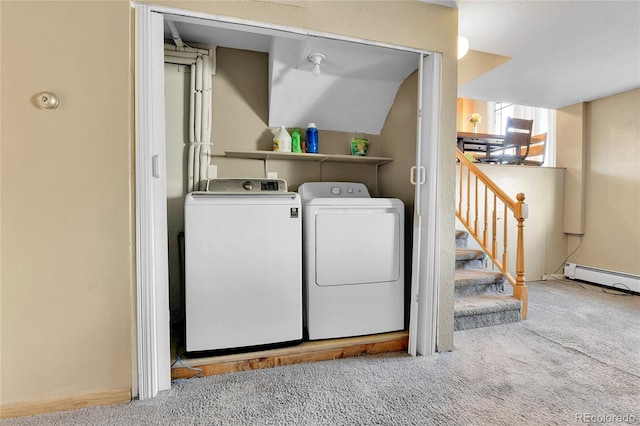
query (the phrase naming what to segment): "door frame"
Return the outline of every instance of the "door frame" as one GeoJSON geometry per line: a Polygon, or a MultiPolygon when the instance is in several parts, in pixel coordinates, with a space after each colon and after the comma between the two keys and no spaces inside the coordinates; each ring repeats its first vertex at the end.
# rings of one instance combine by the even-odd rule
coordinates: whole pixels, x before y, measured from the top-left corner
{"type": "MultiPolygon", "coordinates": [[[[135,163],[136,167],[136,299],[137,303],[136,346],[137,375],[134,381],[140,399],[154,398],[160,390],[170,389],[170,344],[169,337],[170,319],[168,301],[168,258],[166,248],[166,199],[162,201],[162,195],[166,194],[164,131],[163,68],[157,65],[163,63],[163,50],[160,45],[163,40],[157,40],[157,20],[160,15],[171,14],[225,24],[243,24],[259,31],[279,31],[351,42],[366,45],[384,47],[419,54],[421,69],[426,58],[437,58],[430,61],[440,65],[440,54],[411,48],[302,29],[212,15],[189,11],[136,3],[136,42],[136,105],[135,109],[136,139],[135,163]]],[[[434,256],[427,265],[419,269],[415,285],[416,297],[411,300],[411,315],[415,315],[410,326],[410,340],[415,339],[414,354],[430,355],[436,348],[437,309],[426,309],[438,306],[439,272],[437,265],[437,240],[426,246],[425,254],[434,256]]],[[[438,155],[416,155],[418,178],[428,176],[427,185],[423,182],[416,185],[416,194],[420,193],[421,210],[432,212],[423,216],[418,214],[420,229],[427,230],[414,246],[414,260],[426,235],[437,239],[438,220],[436,208],[440,197],[437,182],[438,170],[438,155]]],[[[441,107],[440,97],[425,99],[425,90],[439,89],[441,84],[439,69],[432,65],[430,72],[420,72],[419,98],[423,104],[418,115],[419,124],[423,110],[429,117],[430,129],[419,131],[417,139],[418,148],[431,147],[423,152],[438,152],[439,146],[439,114],[441,107]]]]}

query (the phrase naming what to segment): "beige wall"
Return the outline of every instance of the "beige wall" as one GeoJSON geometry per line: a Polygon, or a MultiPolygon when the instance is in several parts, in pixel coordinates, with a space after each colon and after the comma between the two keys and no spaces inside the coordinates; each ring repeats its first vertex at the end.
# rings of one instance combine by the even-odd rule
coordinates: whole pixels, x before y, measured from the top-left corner
{"type": "Polygon", "coordinates": [[[128,394],[132,385],[132,331],[134,256],[132,203],[133,185],[132,158],[132,71],[130,59],[130,7],[128,2],[3,2],[1,29],[2,96],[1,163],[1,340],[0,391],[4,411],[10,402],[42,400],[109,389],[122,389],[128,394]],[[41,111],[32,104],[33,94],[44,90],[52,91],[61,98],[62,106],[56,111],[41,111]]]}
{"type": "MultiPolygon", "coordinates": [[[[67,396],[131,388],[135,294],[133,199],[132,76],[134,67],[129,55],[134,39],[130,33],[132,8],[127,0],[97,2],[0,2],[2,51],[1,172],[1,265],[2,340],[0,375],[3,407],[15,402],[62,400],[67,396]],[[31,105],[30,98],[40,90],[52,90],[62,97],[62,108],[54,112],[39,111],[31,105]],[[38,374],[23,371],[19,366],[37,368],[38,374]],[[52,23],[56,24],[54,38],[51,33],[52,23]]],[[[455,136],[457,11],[419,2],[326,2],[272,3],[264,1],[233,2],[165,1],[162,5],[311,29],[444,53],[443,66],[441,141],[452,141],[455,136]]],[[[453,273],[453,194],[444,193],[439,206],[441,226],[441,315],[452,315],[453,273]]],[[[441,148],[441,179],[454,182],[454,145],[447,142],[441,148]]],[[[438,342],[442,351],[453,348],[453,327],[440,327],[438,342]]],[[[406,179],[407,170],[397,178],[406,179]]]]}
{"type": "MultiPolygon", "coordinates": [[[[525,202],[528,206],[529,216],[525,221],[524,225],[525,281],[541,280],[544,274],[562,273],[562,269],[556,273],[557,268],[562,265],[566,254],[567,236],[562,232],[563,220],[562,212],[564,191],[563,185],[565,170],[561,168],[506,165],[476,164],[480,170],[484,173],[504,191],[515,200],[516,195],[521,192],[525,194],[525,202]]],[[[509,257],[508,263],[511,274],[515,277],[515,258],[517,243],[514,219],[510,219],[510,226],[508,247],[509,257]]],[[[503,220],[503,212],[498,212],[499,220],[503,220]]],[[[464,229],[460,223],[460,229],[464,229]]]]}
{"type": "Polygon", "coordinates": [[[477,126],[478,133],[488,133],[488,114],[487,101],[462,98],[458,98],[457,126],[457,130],[461,132],[473,132],[473,124],[468,121],[468,118],[471,114],[476,113],[480,114],[481,118],[481,122],[477,126]]]}
{"type": "MultiPolygon", "coordinates": [[[[569,128],[583,129],[579,120],[582,116],[586,122],[582,123],[586,132],[584,174],[585,184],[584,211],[565,210],[565,214],[584,215],[584,234],[581,248],[570,258],[571,262],[633,274],[640,275],[640,127],[638,118],[640,114],[640,88],[587,103],[563,109],[568,116],[558,116],[558,129],[564,131],[569,128]]],[[[574,144],[565,145],[564,140],[558,137],[558,166],[567,166],[568,172],[577,175],[574,155],[574,144]]],[[[579,244],[579,235],[573,235],[569,238],[567,253],[573,251],[579,244]]]]}
{"type": "Polygon", "coordinates": [[[569,234],[584,234],[585,204],[585,196],[587,183],[586,176],[586,158],[588,146],[586,126],[586,104],[581,103],[556,110],[556,138],[558,142],[556,152],[557,165],[566,169],[565,177],[564,218],[563,231],[569,234]]]}

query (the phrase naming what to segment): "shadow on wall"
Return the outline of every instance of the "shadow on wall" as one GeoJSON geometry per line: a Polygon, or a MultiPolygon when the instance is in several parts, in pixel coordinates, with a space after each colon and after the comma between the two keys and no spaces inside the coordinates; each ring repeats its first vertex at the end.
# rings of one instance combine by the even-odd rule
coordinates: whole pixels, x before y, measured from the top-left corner
{"type": "Polygon", "coordinates": [[[268,120],[268,89],[269,85],[268,70],[268,54],[257,52],[218,47],[216,50],[217,73],[213,78],[214,82],[218,79],[223,79],[234,89],[235,95],[240,97],[243,103],[252,108],[256,116],[267,126],[268,120]],[[250,59],[250,63],[246,62],[250,59]]]}

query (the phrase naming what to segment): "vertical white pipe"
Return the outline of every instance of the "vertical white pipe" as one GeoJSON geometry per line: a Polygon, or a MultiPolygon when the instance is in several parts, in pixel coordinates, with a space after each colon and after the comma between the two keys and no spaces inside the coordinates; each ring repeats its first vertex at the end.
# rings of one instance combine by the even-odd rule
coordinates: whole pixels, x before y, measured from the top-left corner
{"type": "Polygon", "coordinates": [[[211,113],[212,109],[211,104],[211,56],[203,55],[203,71],[202,76],[203,80],[202,117],[202,137],[203,147],[201,155],[201,182],[205,182],[208,178],[208,172],[210,161],[210,157],[211,147],[210,143],[211,139],[211,113]]]}
{"type": "Polygon", "coordinates": [[[202,142],[202,92],[196,92],[195,95],[195,142],[202,142]]]}
{"type": "Polygon", "coordinates": [[[200,154],[202,143],[201,135],[202,127],[202,93],[196,90],[195,97],[195,133],[196,139],[195,143],[196,147],[196,154],[194,158],[194,176],[196,179],[193,186],[198,187],[200,180],[200,154]]]}
{"type": "Polygon", "coordinates": [[[197,192],[200,188],[200,165],[201,145],[198,141],[194,143],[193,173],[193,190],[197,192]]]}
{"type": "Polygon", "coordinates": [[[206,183],[208,168],[208,164],[209,156],[208,149],[209,145],[205,143],[201,143],[200,156],[199,175],[200,189],[202,190],[206,183]]]}
{"type": "Polygon", "coordinates": [[[204,64],[203,79],[203,142],[211,142],[211,129],[212,131],[211,123],[212,119],[211,112],[212,114],[211,95],[212,84],[211,69],[211,56],[205,56],[204,64]]]}
{"type": "Polygon", "coordinates": [[[199,56],[196,59],[196,90],[198,91],[202,91],[203,89],[203,84],[202,80],[203,76],[203,59],[201,55],[197,55],[199,56]]]}
{"type": "Polygon", "coordinates": [[[195,137],[196,145],[194,161],[194,187],[196,191],[200,189],[202,169],[202,98],[202,58],[200,54],[196,60],[195,69],[195,110],[194,114],[195,120],[195,137]]]}
{"type": "Polygon", "coordinates": [[[188,148],[187,171],[187,192],[192,192],[194,189],[194,167],[193,167],[195,155],[195,149],[194,144],[195,140],[194,135],[194,126],[195,82],[195,66],[191,64],[189,104],[189,139],[188,148]]]}
{"type": "Polygon", "coordinates": [[[204,189],[200,186],[205,184],[208,177],[208,173],[211,149],[210,145],[212,124],[211,68],[212,64],[210,56],[198,54],[195,64],[191,64],[190,100],[189,123],[189,139],[187,188],[188,192],[204,189]]]}
{"type": "Polygon", "coordinates": [[[195,137],[197,142],[202,142],[202,85],[203,69],[202,58],[203,57],[199,56],[196,61],[195,92],[195,137]]]}
{"type": "Polygon", "coordinates": [[[190,86],[189,103],[190,107],[189,112],[189,142],[195,142],[195,125],[194,127],[195,119],[195,99],[196,85],[195,81],[196,75],[196,68],[195,64],[191,64],[190,82],[190,86]]]}

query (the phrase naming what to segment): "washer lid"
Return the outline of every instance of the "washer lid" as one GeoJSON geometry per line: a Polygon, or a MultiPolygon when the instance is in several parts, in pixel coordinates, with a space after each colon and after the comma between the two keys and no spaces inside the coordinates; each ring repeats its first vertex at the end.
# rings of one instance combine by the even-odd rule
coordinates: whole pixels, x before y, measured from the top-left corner
{"type": "Polygon", "coordinates": [[[302,200],[305,201],[317,198],[371,198],[367,188],[363,183],[343,182],[308,182],[300,185],[298,191],[302,200]]]}

